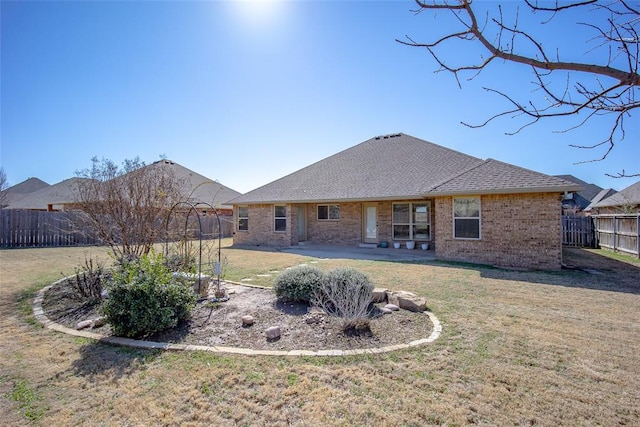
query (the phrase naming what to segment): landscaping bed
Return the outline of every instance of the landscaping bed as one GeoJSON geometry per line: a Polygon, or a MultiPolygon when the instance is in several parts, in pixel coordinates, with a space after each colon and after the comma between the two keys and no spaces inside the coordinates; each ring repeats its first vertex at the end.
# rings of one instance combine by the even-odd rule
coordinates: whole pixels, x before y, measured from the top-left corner
{"type": "MultiPolygon", "coordinates": [[[[314,351],[326,349],[346,350],[362,348],[375,348],[407,343],[428,337],[433,329],[433,325],[426,313],[417,313],[405,310],[394,311],[390,314],[382,314],[379,309],[386,303],[376,304],[372,311],[370,330],[359,334],[343,332],[339,318],[328,315],[308,312],[309,306],[303,303],[293,303],[279,301],[271,289],[231,284],[226,284],[230,299],[225,302],[198,301],[190,320],[168,330],[143,338],[150,341],[212,346],[238,347],[260,350],[309,350],[314,351]],[[281,337],[276,340],[266,340],[265,329],[276,325],[281,331],[281,337]],[[253,316],[254,325],[243,327],[242,316],[253,316]]],[[[100,318],[100,305],[87,306],[76,299],[67,281],[61,281],[47,290],[43,303],[44,312],[50,320],[73,329],[81,321],[100,318]]],[[[91,331],[107,336],[113,335],[109,325],[94,327],[91,331]]]]}

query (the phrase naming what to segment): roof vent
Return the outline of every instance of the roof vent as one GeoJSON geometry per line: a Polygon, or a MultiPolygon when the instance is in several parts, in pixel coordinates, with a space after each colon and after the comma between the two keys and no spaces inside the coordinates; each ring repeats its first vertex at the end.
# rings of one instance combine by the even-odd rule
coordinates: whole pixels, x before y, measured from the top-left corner
{"type": "Polygon", "coordinates": [[[402,136],[401,132],[396,134],[392,134],[377,136],[373,139],[379,140],[382,139],[386,139],[398,137],[402,136]]]}
{"type": "Polygon", "coordinates": [[[388,135],[383,135],[377,136],[373,139],[382,139],[397,138],[403,135],[400,133],[392,133],[388,135]]]}

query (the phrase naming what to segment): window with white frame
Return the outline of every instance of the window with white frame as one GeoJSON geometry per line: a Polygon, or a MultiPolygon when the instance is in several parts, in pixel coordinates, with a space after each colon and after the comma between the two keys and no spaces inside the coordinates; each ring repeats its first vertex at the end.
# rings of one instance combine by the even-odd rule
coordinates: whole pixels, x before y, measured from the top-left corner
{"type": "Polygon", "coordinates": [[[481,229],[480,214],[481,212],[480,197],[461,197],[453,199],[453,218],[454,238],[463,239],[480,239],[481,229]]]}
{"type": "Polygon", "coordinates": [[[248,207],[246,206],[241,206],[239,207],[238,208],[238,220],[237,227],[238,231],[248,231],[248,221],[249,223],[248,214],[248,207]]]}
{"type": "Polygon", "coordinates": [[[431,207],[429,202],[420,202],[418,203],[393,203],[393,210],[392,220],[393,240],[414,240],[427,241],[431,240],[431,207]]]}
{"type": "Polygon", "coordinates": [[[286,205],[274,205],[274,231],[279,232],[286,232],[286,205]]]}
{"type": "Polygon", "coordinates": [[[325,204],[323,205],[317,205],[317,220],[340,220],[340,205],[336,204],[325,204]]]}

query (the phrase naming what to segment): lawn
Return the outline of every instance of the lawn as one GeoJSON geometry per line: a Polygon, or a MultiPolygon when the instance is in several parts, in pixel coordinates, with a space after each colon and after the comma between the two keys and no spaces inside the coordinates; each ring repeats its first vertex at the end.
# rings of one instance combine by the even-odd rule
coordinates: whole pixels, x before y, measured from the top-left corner
{"type": "Polygon", "coordinates": [[[565,270],[558,272],[520,272],[463,264],[333,260],[320,261],[297,255],[226,247],[223,253],[227,260],[227,280],[253,278],[267,285],[272,278],[259,275],[309,261],[326,270],[345,264],[366,272],[377,286],[411,291],[427,297],[429,307],[443,323],[443,333],[437,341],[424,347],[378,355],[350,357],[254,357],[195,352],[144,351],[106,345],[40,328],[29,310],[35,291],[79,267],[88,253],[108,260],[106,248],[25,249],[0,251],[0,422],[4,425],[307,425],[640,425],[640,264],[630,258],[604,259],[601,251],[567,250],[566,261],[589,271],[565,270]]]}

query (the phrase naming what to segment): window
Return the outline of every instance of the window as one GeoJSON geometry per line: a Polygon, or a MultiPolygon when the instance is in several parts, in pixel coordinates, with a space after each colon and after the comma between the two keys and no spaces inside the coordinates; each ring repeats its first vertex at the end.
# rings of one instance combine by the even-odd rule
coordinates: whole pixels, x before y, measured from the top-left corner
{"type": "Polygon", "coordinates": [[[239,208],[238,206],[238,226],[237,224],[238,231],[248,231],[248,207],[244,206],[240,206],[239,208]]]}
{"type": "Polygon", "coordinates": [[[431,240],[430,229],[431,216],[430,209],[430,203],[395,203],[393,206],[392,224],[393,230],[393,240],[422,240],[424,241],[431,240]]]}
{"type": "Polygon", "coordinates": [[[330,204],[328,205],[318,205],[317,220],[340,220],[340,206],[336,204],[330,204]]]}
{"type": "Polygon", "coordinates": [[[480,239],[480,197],[467,197],[465,198],[454,198],[453,203],[454,238],[465,239],[480,239]]]}
{"type": "Polygon", "coordinates": [[[279,232],[286,232],[286,206],[282,205],[275,205],[274,208],[274,231],[279,232]]]}

